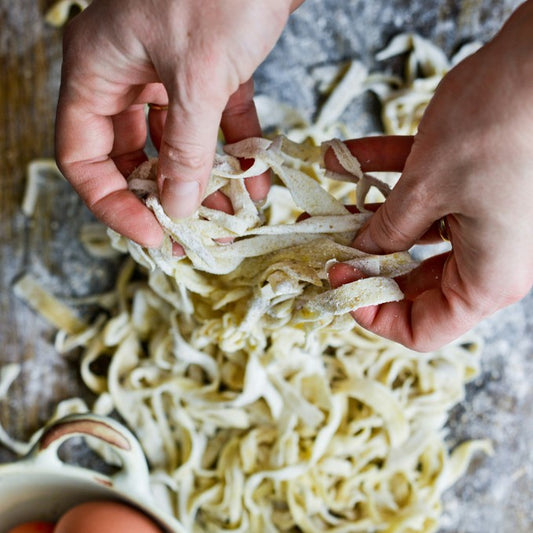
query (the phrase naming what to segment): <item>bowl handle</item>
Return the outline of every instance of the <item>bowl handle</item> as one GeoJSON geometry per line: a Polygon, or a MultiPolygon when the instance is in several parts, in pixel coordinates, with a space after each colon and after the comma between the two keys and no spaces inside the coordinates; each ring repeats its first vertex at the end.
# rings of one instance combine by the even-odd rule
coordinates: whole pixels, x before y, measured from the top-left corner
{"type": "Polygon", "coordinates": [[[146,459],[139,443],[132,433],[121,424],[110,418],[87,413],[68,415],[51,423],[45,427],[38,440],[26,458],[28,462],[44,467],[56,466],[63,463],[58,455],[58,450],[62,443],[72,437],[79,436],[89,436],[98,439],[111,447],[118,455],[122,464],[121,470],[117,473],[110,476],[94,472],[100,482],[106,482],[115,488],[129,495],[133,495],[152,501],[149,480],[149,473],[146,459]]]}

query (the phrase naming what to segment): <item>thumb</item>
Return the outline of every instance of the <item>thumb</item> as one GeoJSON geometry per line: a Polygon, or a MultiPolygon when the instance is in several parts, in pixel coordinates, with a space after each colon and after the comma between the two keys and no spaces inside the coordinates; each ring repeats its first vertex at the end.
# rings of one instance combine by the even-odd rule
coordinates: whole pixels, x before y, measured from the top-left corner
{"type": "Polygon", "coordinates": [[[159,159],[158,180],[163,208],[168,215],[173,218],[184,218],[192,214],[200,205],[208,182],[213,164],[220,121],[223,107],[219,108],[211,103],[203,102],[195,104],[193,108],[185,108],[173,101],[171,96],[169,103],[169,107],[159,151],[159,159]]]}
{"type": "Polygon", "coordinates": [[[436,208],[435,204],[432,200],[433,196],[426,191],[426,187],[404,174],[385,201],[358,234],[353,244],[356,248],[368,253],[377,254],[394,252],[409,249],[430,227],[432,223],[443,215],[436,208]]]}

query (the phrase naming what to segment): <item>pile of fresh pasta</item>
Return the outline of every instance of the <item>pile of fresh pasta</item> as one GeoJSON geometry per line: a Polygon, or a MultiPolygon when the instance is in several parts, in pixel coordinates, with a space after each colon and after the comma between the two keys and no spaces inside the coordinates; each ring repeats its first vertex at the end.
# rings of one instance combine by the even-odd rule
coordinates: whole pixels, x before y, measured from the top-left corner
{"type": "MultiPolygon", "coordinates": [[[[385,198],[390,188],[386,181],[362,172],[357,161],[339,141],[322,141],[340,133],[354,134],[337,120],[348,103],[364,90],[374,90],[382,101],[386,132],[413,132],[438,81],[451,65],[441,51],[417,36],[405,35],[395,39],[381,57],[410,51],[406,80],[371,74],[358,62],[353,62],[312,125],[303,121],[273,139],[250,139],[227,147],[216,158],[207,194],[220,190],[232,200],[234,215],[202,207],[189,220],[170,220],[158,202],[154,161],[147,162],[130,176],[129,185],[153,211],[166,233],[162,249],[145,249],[111,232],[109,240],[90,230],[82,236],[88,248],[99,254],[110,253],[109,243],[128,255],[113,291],[93,298],[103,310],[90,324],[83,321],[28,276],[20,280],[14,290],[59,328],[55,345],[61,353],[81,346],[81,373],[86,386],[99,396],[89,410],[101,414],[118,414],[137,435],[149,461],[156,503],[180,520],[186,531],[279,532],[424,532],[438,529],[442,493],[463,473],[474,450],[491,451],[487,441],[468,441],[450,452],[445,442],[445,425],[449,409],[464,398],[464,384],[479,372],[480,340],[472,334],[432,353],[418,353],[360,329],[346,312],[360,306],[401,299],[403,295],[393,279],[417,265],[407,252],[373,257],[349,246],[356,232],[368,217],[365,201],[385,198]],[[365,273],[365,279],[331,290],[326,271],[336,261],[349,262],[365,273]],[[244,180],[267,169],[272,172],[275,181],[264,205],[251,202],[244,180]],[[347,174],[340,176],[324,170],[324,150],[333,149],[347,174]],[[255,160],[250,170],[240,170],[239,157],[255,160]],[[171,253],[177,241],[187,254],[178,258],[171,253]],[[343,205],[355,202],[361,213],[351,214],[343,205]],[[97,361],[108,361],[105,373],[95,371],[97,361]],[[303,211],[312,216],[298,222],[303,211]]],[[[89,409],[80,399],[62,402],[55,416],[89,409]]],[[[20,451],[21,445],[0,434],[0,438],[20,451]]],[[[25,198],[26,207],[35,202],[34,196],[25,198]]]]}

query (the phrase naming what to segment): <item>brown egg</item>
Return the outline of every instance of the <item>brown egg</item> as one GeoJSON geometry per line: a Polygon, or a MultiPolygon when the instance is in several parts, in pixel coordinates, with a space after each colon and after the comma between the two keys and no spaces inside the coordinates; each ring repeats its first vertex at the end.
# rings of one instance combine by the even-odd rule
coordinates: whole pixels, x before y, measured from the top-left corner
{"type": "Polygon", "coordinates": [[[47,522],[33,521],[35,522],[28,522],[20,525],[10,530],[8,533],[53,533],[54,529],[54,524],[47,522]]]}
{"type": "Polygon", "coordinates": [[[162,529],[144,513],[123,503],[107,501],[98,501],[81,504],[71,509],[63,515],[57,524],[54,533],[163,533],[162,529]]]}

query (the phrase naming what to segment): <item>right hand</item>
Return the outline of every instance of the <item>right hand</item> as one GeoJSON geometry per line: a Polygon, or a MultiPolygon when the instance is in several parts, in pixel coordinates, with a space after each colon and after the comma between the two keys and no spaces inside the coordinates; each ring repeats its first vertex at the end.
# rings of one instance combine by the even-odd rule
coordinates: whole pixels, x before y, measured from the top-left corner
{"type": "MultiPolygon", "coordinates": [[[[212,167],[219,126],[223,129],[227,143],[262,134],[253,101],[252,74],[277,42],[291,11],[303,0],[154,0],[95,1],[70,23],[65,32],[62,77],[56,124],[56,148],[59,167],[94,214],[108,226],[145,246],[156,247],[162,242],[162,231],[152,213],[129,191],[124,177],[146,158],[143,151],[146,139],[145,103],[154,103],[168,107],[168,112],[158,111],[150,121],[160,144],[158,179],[163,207],[171,217],[180,218],[190,215],[200,204],[212,167]]],[[[246,181],[253,200],[262,200],[270,188],[267,174],[246,181]]]]}
{"type": "MultiPolygon", "coordinates": [[[[525,296],[533,285],[533,173],[532,152],[533,130],[533,61],[532,53],[533,0],[521,6],[492,41],[459,64],[444,77],[426,111],[414,140],[400,137],[378,137],[347,142],[350,149],[362,161],[363,170],[402,170],[402,176],[387,199],[356,238],[353,246],[369,253],[388,253],[408,249],[422,238],[436,237],[435,223],[445,216],[452,247],[451,252],[425,260],[418,268],[397,280],[405,294],[405,300],[357,309],[351,313],[360,326],[419,351],[433,350],[455,339],[489,315],[525,296]]],[[[359,278],[361,274],[345,264],[338,264],[330,273],[330,281],[335,287],[359,278]]],[[[329,157],[329,167],[336,171],[336,163],[329,157]]]]}

